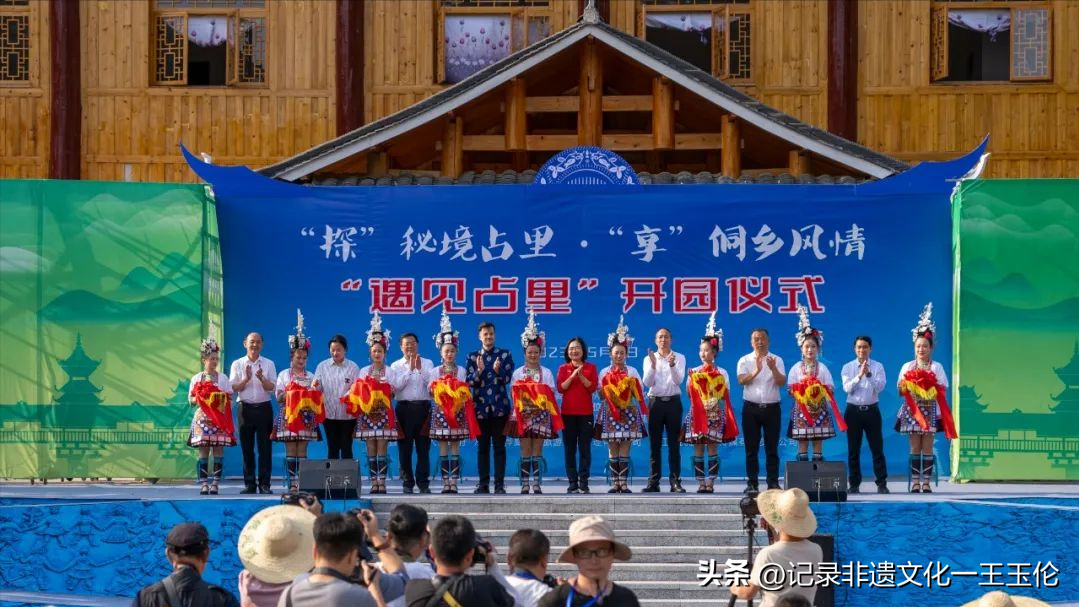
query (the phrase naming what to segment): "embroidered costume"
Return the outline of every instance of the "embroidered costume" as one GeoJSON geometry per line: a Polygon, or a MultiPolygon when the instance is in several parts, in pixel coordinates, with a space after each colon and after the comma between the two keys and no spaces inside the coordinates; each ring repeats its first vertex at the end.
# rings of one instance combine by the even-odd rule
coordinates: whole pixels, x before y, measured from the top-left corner
{"type": "MultiPolygon", "coordinates": [[[[309,372],[305,369],[296,373],[291,366],[278,374],[276,382],[276,391],[285,395],[274,422],[271,440],[279,442],[293,442],[321,440],[321,434],[319,426],[325,418],[325,410],[321,391],[314,387],[315,379],[314,373],[309,372]]],[[[302,314],[298,308],[296,333],[288,338],[290,354],[298,350],[310,351],[311,344],[304,332],[304,320],[302,314]]]]}
{"type": "MultiPolygon", "coordinates": [[[[236,442],[231,406],[231,383],[228,375],[219,371],[215,374],[199,373],[191,378],[189,390],[189,400],[195,407],[194,413],[189,432],[188,445],[196,448],[234,446],[236,442]]],[[[223,461],[215,456],[212,466],[208,457],[199,457],[197,461],[197,481],[201,486],[200,494],[217,494],[223,469],[223,461]]],[[[220,355],[220,348],[215,338],[216,326],[211,322],[208,337],[200,343],[200,358],[204,360],[211,355],[220,355]]]]}
{"type": "MultiPolygon", "coordinates": [[[[954,422],[946,397],[949,384],[947,376],[941,364],[933,360],[924,366],[916,360],[904,363],[899,375],[898,387],[904,402],[898,410],[895,425],[896,430],[905,434],[930,434],[943,431],[949,439],[957,438],[954,422]]],[[[932,341],[935,339],[935,324],[931,318],[933,304],[929,303],[923,310],[916,328],[912,330],[913,342],[922,336],[932,341]]]]}
{"type": "MultiPolygon", "coordinates": [[[[558,408],[554,375],[547,367],[530,368],[527,363],[515,369],[511,377],[511,394],[513,405],[504,431],[506,435],[517,438],[548,439],[555,437],[564,427],[558,408]]],[[[532,486],[538,494],[542,483],[542,456],[521,457],[519,475],[522,487],[527,488],[530,475],[534,480],[532,486]]],[[[521,345],[526,352],[530,346],[537,346],[542,353],[545,342],[545,333],[538,330],[534,311],[530,309],[527,324],[521,336],[521,345]]]]}
{"type": "MultiPolygon", "coordinates": [[[[480,432],[471,388],[466,381],[466,369],[454,362],[448,365],[444,362],[428,371],[427,382],[432,404],[428,430],[429,437],[436,441],[455,442],[476,438],[480,432]]],[[[442,493],[456,493],[460,472],[460,456],[453,453],[439,456],[439,465],[443,486],[442,493]]],[[[458,349],[459,332],[453,329],[449,315],[443,310],[439,331],[433,338],[440,353],[443,346],[449,344],[458,349]]]]}
{"type": "MultiPolygon", "coordinates": [[[[728,443],[737,438],[738,430],[730,400],[730,388],[729,375],[725,369],[712,364],[700,366],[689,371],[687,382],[687,391],[690,397],[691,405],[682,425],[682,442],[690,444],[728,443]]],[[[707,326],[702,342],[710,343],[718,352],[722,350],[723,331],[715,327],[715,313],[713,312],[707,326]]]]}
{"type": "MultiPolygon", "coordinates": [[[[612,363],[599,372],[601,402],[594,431],[597,439],[608,441],[631,441],[643,438],[647,435],[644,417],[648,412],[640,376],[636,369],[627,365],[617,366],[612,363]]],[[[608,465],[611,485],[610,493],[630,493],[628,485],[630,457],[609,457],[608,465]]],[[[620,316],[619,322],[614,332],[608,334],[607,342],[608,350],[620,345],[628,351],[632,340],[628,327],[624,322],[624,316],[620,316]]]]}
{"type": "MultiPolygon", "coordinates": [[[[787,431],[787,437],[799,441],[824,440],[836,436],[836,423],[845,431],[845,425],[834,398],[834,381],[828,368],[818,360],[808,363],[803,360],[794,364],[788,375],[789,389],[794,399],[787,431]]],[[[823,343],[823,333],[810,325],[807,311],[804,306],[799,306],[799,327],[796,338],[799,348],[809,339],[815,339],[819,348],[823,343]]],[[[800,460],[804,456],[799,454],[800,460]]]]}

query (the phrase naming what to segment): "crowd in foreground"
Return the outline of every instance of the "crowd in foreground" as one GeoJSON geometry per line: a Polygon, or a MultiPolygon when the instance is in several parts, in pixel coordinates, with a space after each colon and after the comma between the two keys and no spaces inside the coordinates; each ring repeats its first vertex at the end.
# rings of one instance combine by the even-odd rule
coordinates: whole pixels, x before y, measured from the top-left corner
{"type": "MultiPolygon", "coordinates": [[[[166,555],[174,570],[167,578],[141,589],[132,601],[132,607],[387,607],[463,607],[483,604],[494,607],[591,607],[595,606],[634,607],[641,605],[633,591],[611,579],[614,562],[632,560],[632,548],[618,540],[611,524],[598,515],[581,516],[570,524],[568,545],[555,560],[577,567],[569,578],[556,578],[548,572],[551,544],[542,530],[518,529],[510,538],[507,558],[508,572],[503,573],[495,547],[480,536],[466,516],[448,515],[431,525],[423,508],[401,503],[392,510],[383,530],[374,512],[363,509],[325,513],[316,498],[262,509],[247,522],[238,539],[237,551],[244,568],[238,579],[239,600],[230,590],[205,582],[201,577],[210,560],[210,538],[203,524],[189,521],[175,526],[166,537],[166,555]]],[[[768,565],[810,570],[823,560],[821,547],[809,540],[818,526],[806,493],[799,489],[765,491],[756,498],[761,515],[777,540],[759,551],[746,584],[730,586],[730,593],[741,599],[759,598],[761,607],[812,607],[817,588],[792,585],[770,590],[762,588],[762,573],[768,565]]],[[[1045,602],[993,592],[962,607],[1049,607],[1045,602]]]]}

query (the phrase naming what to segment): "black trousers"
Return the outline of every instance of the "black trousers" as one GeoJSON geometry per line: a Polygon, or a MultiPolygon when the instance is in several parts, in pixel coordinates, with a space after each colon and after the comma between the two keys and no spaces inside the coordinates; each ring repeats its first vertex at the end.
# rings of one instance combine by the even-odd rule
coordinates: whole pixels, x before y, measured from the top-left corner
{"type": "Polygon", "coordinates": [[[591,446],[594,421],[593,415],[563,415],[564,428],[563,439],[565,466],[568,481],[571,485],[586,484],[590,475],[591,455],[591,446]],[[577,453],[580,457],[578,466],[577,453]]]}
{"type": "Polygon", "coordinates": [[[404,486],[425,488],[429,487],[430,467],[430,439],[423,435],[424,424],[429,421],[431,402],[426,400],[420,401],[398,401],[396,411],[397,422],[402,435],[397,442],[399,452],[401,475],[404,486]],[[415,473],[413,471],[413,447],[417,458],[415,473]]]}
{"type": "Polygon", "coordinates": [[[745,451],[747,484],[756,487],[759,483],[759,453],[762,433],[765,447],[767,484],[771,486],[778,486],[779,461],[778,448],[781,424],[781,406],[777,403],[762,408],[745,400],[742,415],[742,426],[745,442],[745,451]]]}
{"type": "Polygon", "coordinates": [[[261,403],[242,403],[239,415],[239,438],[242,452],[244,484],[248,487],[256,487],[256,478],[258,486],[269,487],[271,480],[272,454],[270,436],[272,430],[274,414],[269,401],[261,403]],[[256,447],[258,452],[256,477],[256,447]]]}
{"type": "Polygon", "coordinates": [[[353,459],[353,434],[355,430],[356,419],[341,420],[327,419],[322,423],[326,434],[327,450],[327,459],[353,459]]]}
{"type": "Polygon", "coordinates": [[[478,419],[480,431],[477,453],[479,480],[479,485],[489,485],[491,476],[490,455],[493,444],[494,475],[496,487],[504,484],[506,461],[506,437],[504,430],[508,415],[498,417],[489,417],[478,419]]]}
{"type": "Polygon", "coordinates": [[[844,412],[844,418],[848,426],[847,436],[848,448],[848,466],[849,482],[852,487],[856,487],[860,485],[862,478],[860,466],[860,451],[864,432],[872,455],[875,481],[878,486],[884,486],[887,482],[887,469],[883,446],[882,425],[882,416],[877,405],[860,406],[848,404],[844,412]]]}
{"type": "Polygon", "coordinates": [[[666,430],[669,465],[669,477],[673,479],[680,478],[680,472],[681,468],[679,435],[683,416],[683,408],[680,396],[671,397],[657,397],[653,399],[648,416],[648,428],[650,451],[650,471],[649,484],[658,483],[662,473],[662,434],[666,430]]]}

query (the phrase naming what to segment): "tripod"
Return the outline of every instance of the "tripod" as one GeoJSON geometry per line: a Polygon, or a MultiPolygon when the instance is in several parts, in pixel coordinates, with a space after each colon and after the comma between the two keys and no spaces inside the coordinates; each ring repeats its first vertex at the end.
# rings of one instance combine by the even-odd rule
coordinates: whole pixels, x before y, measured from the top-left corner
{"type": "MultiPolygon", "coordinates": [[[[743,516],[743,527],[746,532],[747,542],[747,562],[750,566],[751,571],[754,559],[753,550],[754,549],[755,531],[757,529],[756,516],[743,516]]],[[[738,597],[732,593],[729,600],[728,607],[734,607],[738,597]]],[[[755,601],[751,598],[747,600],[748,607],[753,607],[755,601]]]]}

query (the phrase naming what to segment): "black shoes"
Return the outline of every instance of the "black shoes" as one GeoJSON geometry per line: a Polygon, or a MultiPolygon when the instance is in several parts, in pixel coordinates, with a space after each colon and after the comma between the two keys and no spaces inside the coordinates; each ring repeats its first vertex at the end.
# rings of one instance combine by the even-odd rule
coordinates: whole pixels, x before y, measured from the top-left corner
{"type": "Polygon", "coordinates": [[[745,495],[749,495],[753,493],[759,493],[759,487],[756,485],[748,484],[742,493],[745,495]]]}
{"type": "Polygon", "coordinates": [[[261,494],[273,494],[273,492],[269,485],[263,485],[258,488],[258,493],[261,494]]]}
{"type": "Polygon", "coordinates": [[[420,486],[418,490],[420,494],[431,494],[431,490],[430,490],[429,486],[420,486]]]}
{"type": "Polygon", "coordinates": [[[860,492],[859,486],[855,485],[853,485],[849,487],[848,493],[851,494],[859,494],[860,492]]]}
{"type": "Polygon", "coordinates": [[[679,479],[674,479],[670,481],[670,493],[686,493],[686,490],[682,487],[679,479]]]}
{"type": "Polygon", "coordinates": [[[242,491],[241,489],[240,494],[244,494],[246,495],[250,494],[254,494],[258,491],[257,490],[255,486],[246,486],[242,491]]]}
{"type": "Polygon", "coordinates": [[[649,482],[646,486],[642,491],[642,493],[659,493],[660,489],[658,483],[659,482],[649,482]]]}
{"type": "Polygon", "coordinates": [[[475,494],[490,494],[489,485],[481,484],[477,485],[473,492],[475,494]]]}
{"type": "Polygon", "coordinates": [[[879,485],[877,489],[877,493],[880,494],[890,494],[890,491],[886,485],[879,485]]]}
{"type": "Polygon", "coordinates": [[[506,494],[506,491],[503,483],[496,483],[494,487],[494,493],[497,494],[506,494]]]}
{"type": "Polygon", "coordinates": [[[568,486],[566,493],[569,494],[575,494],[580,492],[579,485],[577,481],[571,481],[568,486]]]}

